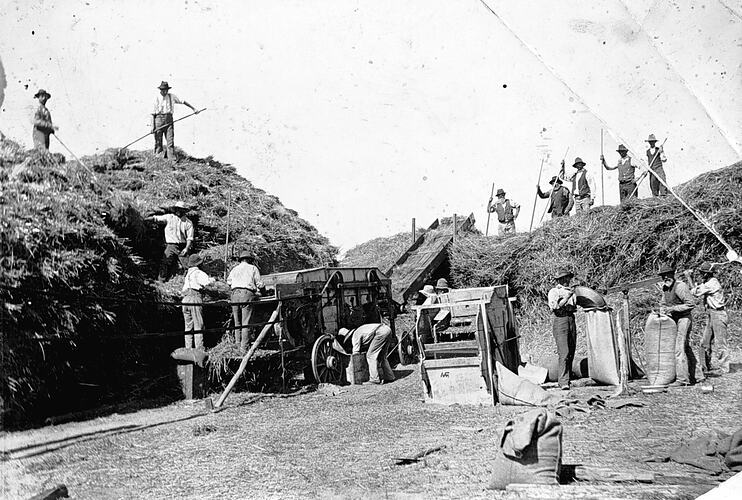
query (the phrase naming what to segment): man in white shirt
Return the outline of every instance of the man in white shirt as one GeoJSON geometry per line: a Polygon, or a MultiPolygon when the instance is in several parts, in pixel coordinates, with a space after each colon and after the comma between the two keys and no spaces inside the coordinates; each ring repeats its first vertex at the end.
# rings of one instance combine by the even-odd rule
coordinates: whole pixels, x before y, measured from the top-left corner
{"type": "Polygon", "coordinates": [[[338,335],[343,338],[345,343],[352,337],[352,353],[355,354],[365,352],[369,370],[369,380],[366,384],[381,384],[384,382],[391,382],[395,380],[395,376],[387,358],[390,340],[394,337],[392,330],[389,326],[379,323],[363,324],[356,329],[350,330],[342,328],[338,331],[338,335]],[[379,371],[380,365],[383,373],[383,380],[380,378],[379,371]]]}
{"type": "Polygon", "coordinates": [[[576,213],[588,211],[594,202],[594,197],[596,192],[594,179],[591,173],[585,169],[585,163],[580,157],[576,157],[573,166],[577,171],[570,179],[572,182],[572,191],[576,213]]]}
{"type": "Polygon", "coordinates": [[[259,270],[254,264],[256,258],[248,251],[242,251],[239,256],[240,263],[230,271],[227,281],[231,288],[231,298],[234,327],[235,339],[242,349],[246,349],[250,338],[248,326],[252,312],[252,306],[248,303],[257,299],[258,293],[264,286],[259,270]]]}
{"type": "Polygon", "coordinates": [[[164,233],[166,246],[163,255],[160,267],[158,278],[161,282],[168,280],[174,273],[174,268],[178,259],[185,269],[187,266],[187,256],[192,248],[194,237],[194,225],[186,215],[188,208],[183,201],[179,201],[172,208],[172,213],[151,216],[150,219],[159,222],[166,222],[164,233]]]}
{"type": "Polygon", "coordinates": [[[190,108],[196,113],[200,112],[186,101],[180,99],[175,95],[169,92],[170,87],[167,81],[162,81],[158,88],[161,92],[156,98],[153,109],[152,132],[155,138],[155,154],[159,154],[163,152],[162,138],[164,133],[167,144],[167,148],[166,157],[175,161],[174,144],[173,109],[175,104],[180,104],[185,105],[190,108]]]}
{"type": "Polygon", "coordinates": [[[728,317],[725,307],[726,303],[723,290],[719,281],[714,275],[713,263],[704,262],[699,269],[704,283],[693,287],[690,292],[697,297],[703,297],[706,310],[708,314],[708,318],[701,343],[704,353],[703,359],[699,360],[704,371],[715,369],[712,365],[716,365],[721,373],[729,373],[729,356],[727,340],[728,317]],[[712,345],[716,348],[716,357],[713,356],[712,345]]]}
{"type": "MultiPolygon", "coordinates": [[[[186,332],[191,331],[200,331],[204,329],[201,304],[203,301],[201,290],[205,287],[214,283],[215,279],[208,276],[204,271],[200,270],[198,266],[202,264],[203,258],[198,255],[191,255],[188,260],[188,270],[185,277],[182,292],[182,309],[186,332]]],[[[203,333],[185,334],[185,348],[194,348],[194,336],[195,338],[195,348],[199,349],[203,349],[203,333]]]]}

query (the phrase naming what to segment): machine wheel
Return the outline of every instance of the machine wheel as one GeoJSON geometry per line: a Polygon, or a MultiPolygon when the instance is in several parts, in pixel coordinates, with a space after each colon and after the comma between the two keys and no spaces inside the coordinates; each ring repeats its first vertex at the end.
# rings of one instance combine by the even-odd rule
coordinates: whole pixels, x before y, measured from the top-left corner
{"type": "Polygon", "coordinates": [[[410,334],[406,335],[403,338],[397,347],[399,360],[400,364],[406,365],[414,363],[416,359],[417,351],[417,347],[410,334]]]}
{"type": "Polygon", "coordinates": [[[314,344],[311,357],[312,369],[315,380],[319,383],[339,383],[343,377],[341,354],[334,350],[332,346],[333,342],[333,337],[327,334],[319,337],[314,344]]]}

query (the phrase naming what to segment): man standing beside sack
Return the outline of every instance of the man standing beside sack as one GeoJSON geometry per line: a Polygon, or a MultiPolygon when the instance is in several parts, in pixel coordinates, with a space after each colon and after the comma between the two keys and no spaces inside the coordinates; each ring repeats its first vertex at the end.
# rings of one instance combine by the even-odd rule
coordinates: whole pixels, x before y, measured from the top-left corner
{"type": "Polygon", "coordinates": [[[553,334],[556,344],[558,356],[558,385],[563,390],[569,390],[572,363],[575,353],[577,332],[575,318],[575,313],[577,305],[573,289],[569,286],[573,276],[572,272],[565,270],[558,270],[554,278],[557,283],[548,293],[548,304],[553,313],[553,334]]]}
{"type": "Polygon", "coordinates": [[[692,311],[695,306],[695,300],[688,286],[683,282],[675,278],[675,269],[668,265],[663,265],[657,273],[663,280],[662,292],[659,313],[668,316],[674,320],[677,326],[675,349],[675,359],[676,379],[670,386],[687,386],[691,384],[690,372],[695,372],[695,383],[706,379],[690,347],[690,336],[692,329],[692,311]]]}

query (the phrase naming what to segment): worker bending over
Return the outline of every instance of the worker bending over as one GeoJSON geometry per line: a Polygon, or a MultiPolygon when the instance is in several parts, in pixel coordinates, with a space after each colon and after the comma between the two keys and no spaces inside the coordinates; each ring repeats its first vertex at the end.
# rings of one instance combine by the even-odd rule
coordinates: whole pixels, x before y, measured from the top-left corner
{"type": "Polygon", "coordinates": [[[379,323],[363,324],[356,329],[350,330],[342,327],[337,334],[346,340],[352,339],[352,354],[357,354],[365,352],[369,370],[369,379],[368,384],[381,384],[385,382],[391,382],[395,380],[395,376],[387,358],[390,340],[393,338],[393,333],[390,327],[379,323]],[[379,371],[380,366],[383,373],[383,380],[380,378],[379,371]]]}

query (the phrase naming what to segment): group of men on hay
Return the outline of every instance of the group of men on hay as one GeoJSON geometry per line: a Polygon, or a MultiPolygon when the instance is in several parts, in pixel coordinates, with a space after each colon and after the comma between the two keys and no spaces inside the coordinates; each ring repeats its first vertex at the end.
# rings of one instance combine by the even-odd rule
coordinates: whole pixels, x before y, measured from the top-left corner
{"type": "MultiPolygon", "coordinates": [[[[703,381],[709,372],[729,373],[729,351],[727,341],[728,316],[725,307],[726,303],[722,286],[715,274],[714,264],[705,261],[697,271],[703,282],[695,284],[692,270],[684,272],[688,283],[676,277],[675,267],[664,265],[657,272],[662,281],[662,293],[657,313],[670,317],[677,326],[675,345],[675,366],[676,380],[670,386],[686,386],[703,381]],[[692,313],[698,299],[702,300],[708,317],[701,343],[701,350],[697,357],[690,346],[690,337],[692,330],[692,313]]],[[[559,387],[564,390],[570,390],[570,378],[576,343],[575,311],[577,306],[574,288],[570,286],[574,276],[571,271],[562,269],[557,271],[554,277],[556,284],[548,293],[548,304],[553,315],[552,324],[558,355],[559,387]]]]}
{"type": "MultiPolygon", "coordinates": [[[[594,203],[597,192],[594,176],[585,168],[586,164],[580,157],[576,157],[572,166],[577,170],[569,178],[564,174],[565,164],[563,159],[560,174],[552,177],[549,183],[553,188],[544,192],[537,183],[537,196],[543,199],[549,199],[547,211],[554,218],[568,216],[574,206],[576,213],[586,212],[594,203]],[[563,185],[565,179],[572,183],[571,191],[563,185]]],[[[600,162],[605,170],[618,170],[620,203],[625,203],[631,198],[637,198],[638,185],[647,173],[646,171],[638,180],[635,176],[637,165],[633,163],[627,147],[620,143],[617,149],[619,156],[616,166],[609,166],[601,153],[600,162]]],[[[488,201],[487,212],[496,214],[498,222],[498,236],[516,233],[515,221],[520,213],[520,204],[507,198],[504,189],[498,188],[495,199],[491,197],[488,201]]],[[[650,176],[650,188],[653,196],[665,196],[667,192],[664,164],[667,159],[662,145],[656,146],[657,140],[653,133],[645,141],[650,145],[646,152],[648,167],[654,172],[650,176]]]]}

